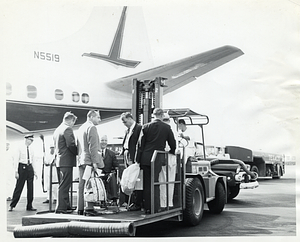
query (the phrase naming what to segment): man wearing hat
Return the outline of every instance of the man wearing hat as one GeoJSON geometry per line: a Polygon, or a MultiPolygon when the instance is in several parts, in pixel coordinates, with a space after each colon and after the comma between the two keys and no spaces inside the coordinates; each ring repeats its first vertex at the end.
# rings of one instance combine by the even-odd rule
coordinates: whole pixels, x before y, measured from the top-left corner
{"type": "Polygon", "coordinates": [[[13,197],[10,206],[9,211],[13,211],[19,200],[23,190],[25,182],[27,182],[27,204],[26,211],[37,211],[32,205],[33,199],[33,187],[34,175],[37,179],[36,173],[34,167],[35,158],[34,157],[34,153],[30,146],[32,144],[34,137],[33,135],[27,135],[23,138],[25,138],[25,145],[20,146],[17,153],[16,158],[15,171],[16,185],[13,193],[13,197]]]}
{"type": "Polygon", "coordinates": [[[56,203],[55,213],[68,213],[72,212],[72,206],[69,199],[69,190],[72,184],[73,176],[73,169],[76,165],[77,148],[73,131],[73,127],[77,119],[77,118],[74,114],[70,112],[66,112],[63,118],[63,122],[58,126],[53,135],[55,149],[56,161],[56,166],[58,170],[58,176],[59,184],[58,188],[57,205],[56,203]]]}

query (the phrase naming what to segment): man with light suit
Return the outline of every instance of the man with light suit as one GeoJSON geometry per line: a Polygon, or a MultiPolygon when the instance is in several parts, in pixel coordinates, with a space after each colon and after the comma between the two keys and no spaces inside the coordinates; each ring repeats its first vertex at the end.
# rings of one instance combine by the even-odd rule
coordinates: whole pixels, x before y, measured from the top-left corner
{"type": "Polygon", "coordinates": [[[100,148],[100,142],[99,137],[96,126],[100,123],[101,119],[100,116],[99,111],[95,110],[90,110],[87,115],[87,120],[78,130],[77,136],[78,138],[78,158],[79,176],[79,180],[77,202],[77,211],[79,215],[83,215],[84,210],[89,213],[95,213],[94,206],[94,202],[86,202],[87,205],[84,209],[84,189],[85,181],[83,178],[83,176],[86,166],[92,166],[95,171],[99,168],[103,168],[104,166],[103,160],[99,152],[100,148]]]}

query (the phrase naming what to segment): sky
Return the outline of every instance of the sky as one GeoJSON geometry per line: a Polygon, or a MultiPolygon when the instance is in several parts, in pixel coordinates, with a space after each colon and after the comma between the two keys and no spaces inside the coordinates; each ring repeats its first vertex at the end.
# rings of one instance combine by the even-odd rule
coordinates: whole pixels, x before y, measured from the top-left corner
{"type": "MultiPolygon", "coordinates": [[[[244,55],[200,77],[195,81],[165,96],[163,103],[164,108],[176,108],[185,107],[209,116],[210,122],[205,129],[206,144],[220,146],[231,145],[240,146],[259,151],[284,154],[291,159],[299,158],[300,125],[299,118],[300,112],[299,101],[300,67],[299,69],[300,50],[299,46],[300,12],[300,0],[288,1],[281,0],[245,1],[231,0],[213,1],[151,1],[40,1],[29,0],[25,1],[0,1],[4,5],[1,24],[5,36],[2,40],[3,54],[1,60],[5,70],[2,78],[7,80],[18,79],[44,80],[45,73],[50,78],[61,79],[66,84],[84,89],[95,85],[95,76],[100,76],[104,80],[110,80],[226,45],[231,45],[242,49],[244,55]],[[99,53],[105,53],[109,49],[123,5],[128,6],[122,53],[123,58],[143,60],[141,65],[135,69],[117,68],[111,65],[102,67],[98,60],[87,58],[78,65],[78,57],[84,52],[90,52],[94,50],[99,53]],[[69,57],[68,61],[54,71],[50,68],[42,71],[34,65],[34,59],[29,61],[25,58],[31,48],[42,49],[69,57]]],[[[99,126],[99,133],[110,129],[109,138],[114,143],[113,137],[122,136],[125,127],[117,120],[111,123],[99,126]]],[[[50,85],[48,80],[44,86],[50,85]]]]}
{"type": "MultiPolygon", "coordinates": [[[[52,78],[69,78],[76,81],[64,83],[71,87],[76,86],[83,88],[95,85],[95,75],[107,80],[113,79],[226,45],[231,45],[242,49],[244,55],[200,77],[195,81],[165,96],[163,103],[164,108],[189,108],[199,113],[209,115],[210,122],[205,129],[206,144],[219,146],[232,145],[244,147],[258,151],[285,154],[288,159],[298,161],[300,157],[300,124],[299,120],[300,112],[300,0],[232,0],[210,1],[206,0],[122,1],[61,0],[57,1],[18,0],[8,1],[0,0],[1,58],[1,89],[5,90],[4,84],[7,80],[28,78],[48,76],[52,78]],[[92,52],[105,53],[109,49],[123,5],[128,7],[122,54],[124,58],[143,60],[142,64],[136,69],[124,69],[109,65],[102,67],[96,59],[80,59],[82,65],[77,63],[77,53],[92,52]],[[62,56],[69,56],[68,62],[60,66],[56,72],[38,70],[32,61],[25,61],[27,53],[32,47],[58,53],[62,56]],[[100,17],[106,19],[98,23],[100,17]],[[101,40],[104,35],[107,42],[101,40]]],[[[100,134],[107,133],[111,142],[118,142],[112,138],[123,135],[125,128],[119,120],[98,126],[100,134]]],[[[0,93],[3,100],[1,108],[2,117],[5,117],[5,94],[0,93]]],[[[0,132],[4,144],[5,131],[4,120],[0,132]]],[[[45,88],[51,83],[45,83],[45,88]]]]}

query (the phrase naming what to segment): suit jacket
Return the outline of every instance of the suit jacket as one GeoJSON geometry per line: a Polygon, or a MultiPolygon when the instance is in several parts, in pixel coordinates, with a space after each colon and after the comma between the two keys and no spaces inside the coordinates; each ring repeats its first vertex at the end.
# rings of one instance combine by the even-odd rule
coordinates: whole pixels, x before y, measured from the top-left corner
{"type": "Polygon", "coordinates": [[[175,154],[176,145],[176,141],[174,137],[174,135],[171,129],[170,125],[167,124],[158,119],[156,119],[151,122],[144,125],[142,129],[143,135],[140,148],[141,150],[141,155],[138,161],[141,165],[145,165],[150,166],[151,164],[151,160],[154,150],[165,151],[166,141],[170,147],[170,153],[175,154]]]}
{"type": "MultiPolygon", "coordinates": [[[[139,137],[142,127],[140,124],[136,123],[133,129],[130,137],[129,140],[128,148],[130,160],[134,161],[134,159],[136,151],[136,145],[139,138],[139,137]]],[[[125,150],[124,149],[124,143],[126,138],[128,134],[127,132],[124,138],[122,145],[123,145],[123,149],[122,154],[123,154],[125,150]]]]}
{"type": "Polygon", "coordinates": [[[76,147],[75,137],[72,128],[63,123],[55,130],[53,137],[55,146],[56,154],[56,166],[59,167],[75,167],[76,165],[77,145],[76,147]]]}
{"type": "Polygon", "coordinates": [[[104,165],[103,171],[105,174],[109,173],[113,170],[115,170],[115,168],[119,166],[119,164],[117,160],[115,152],[112,151],[108,149],[105,149],[105,154],[103,159],[104,165]]]}
{"type": "Polygon", "coordinates": [[[99,135],[98,134],[97,129],[93,123],[89,121],[86,121],[78,130],[78,156],[79,154],[78,161],[78,166],[84,165],[92,165],[93,163],[97,163],[99,168],[105,167],[99,153],[100,145],[99,135]]]}

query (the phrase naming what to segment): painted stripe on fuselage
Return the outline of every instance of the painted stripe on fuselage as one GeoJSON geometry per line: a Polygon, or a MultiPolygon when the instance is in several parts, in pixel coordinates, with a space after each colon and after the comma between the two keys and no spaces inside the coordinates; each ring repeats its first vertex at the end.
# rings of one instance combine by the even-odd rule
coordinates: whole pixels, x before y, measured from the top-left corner
{"type": "Polygon", "coordinates": [[[17,131],[21,133],[25,132],[22,130],[25,129],[32,132],[55,129],[62,121],[64,113],[68,111],[72,111],[78,118],[75,125],[80,125],[86,121],[86,116],[88,111],[92,109],[96,109],[100,111],[101,118],[102,122],[106,122],[114,119],[119,117],[122,112],[131,111],[127,109],[117,109],[103,108],[91,106],[60,105],[54,104],[36,103],[7,100],[6,103],[6,114],[7,126],[10,122],[16,125],[13,127],[8,127],[14,129],[19,126],[23,128],[17,131]]]}

